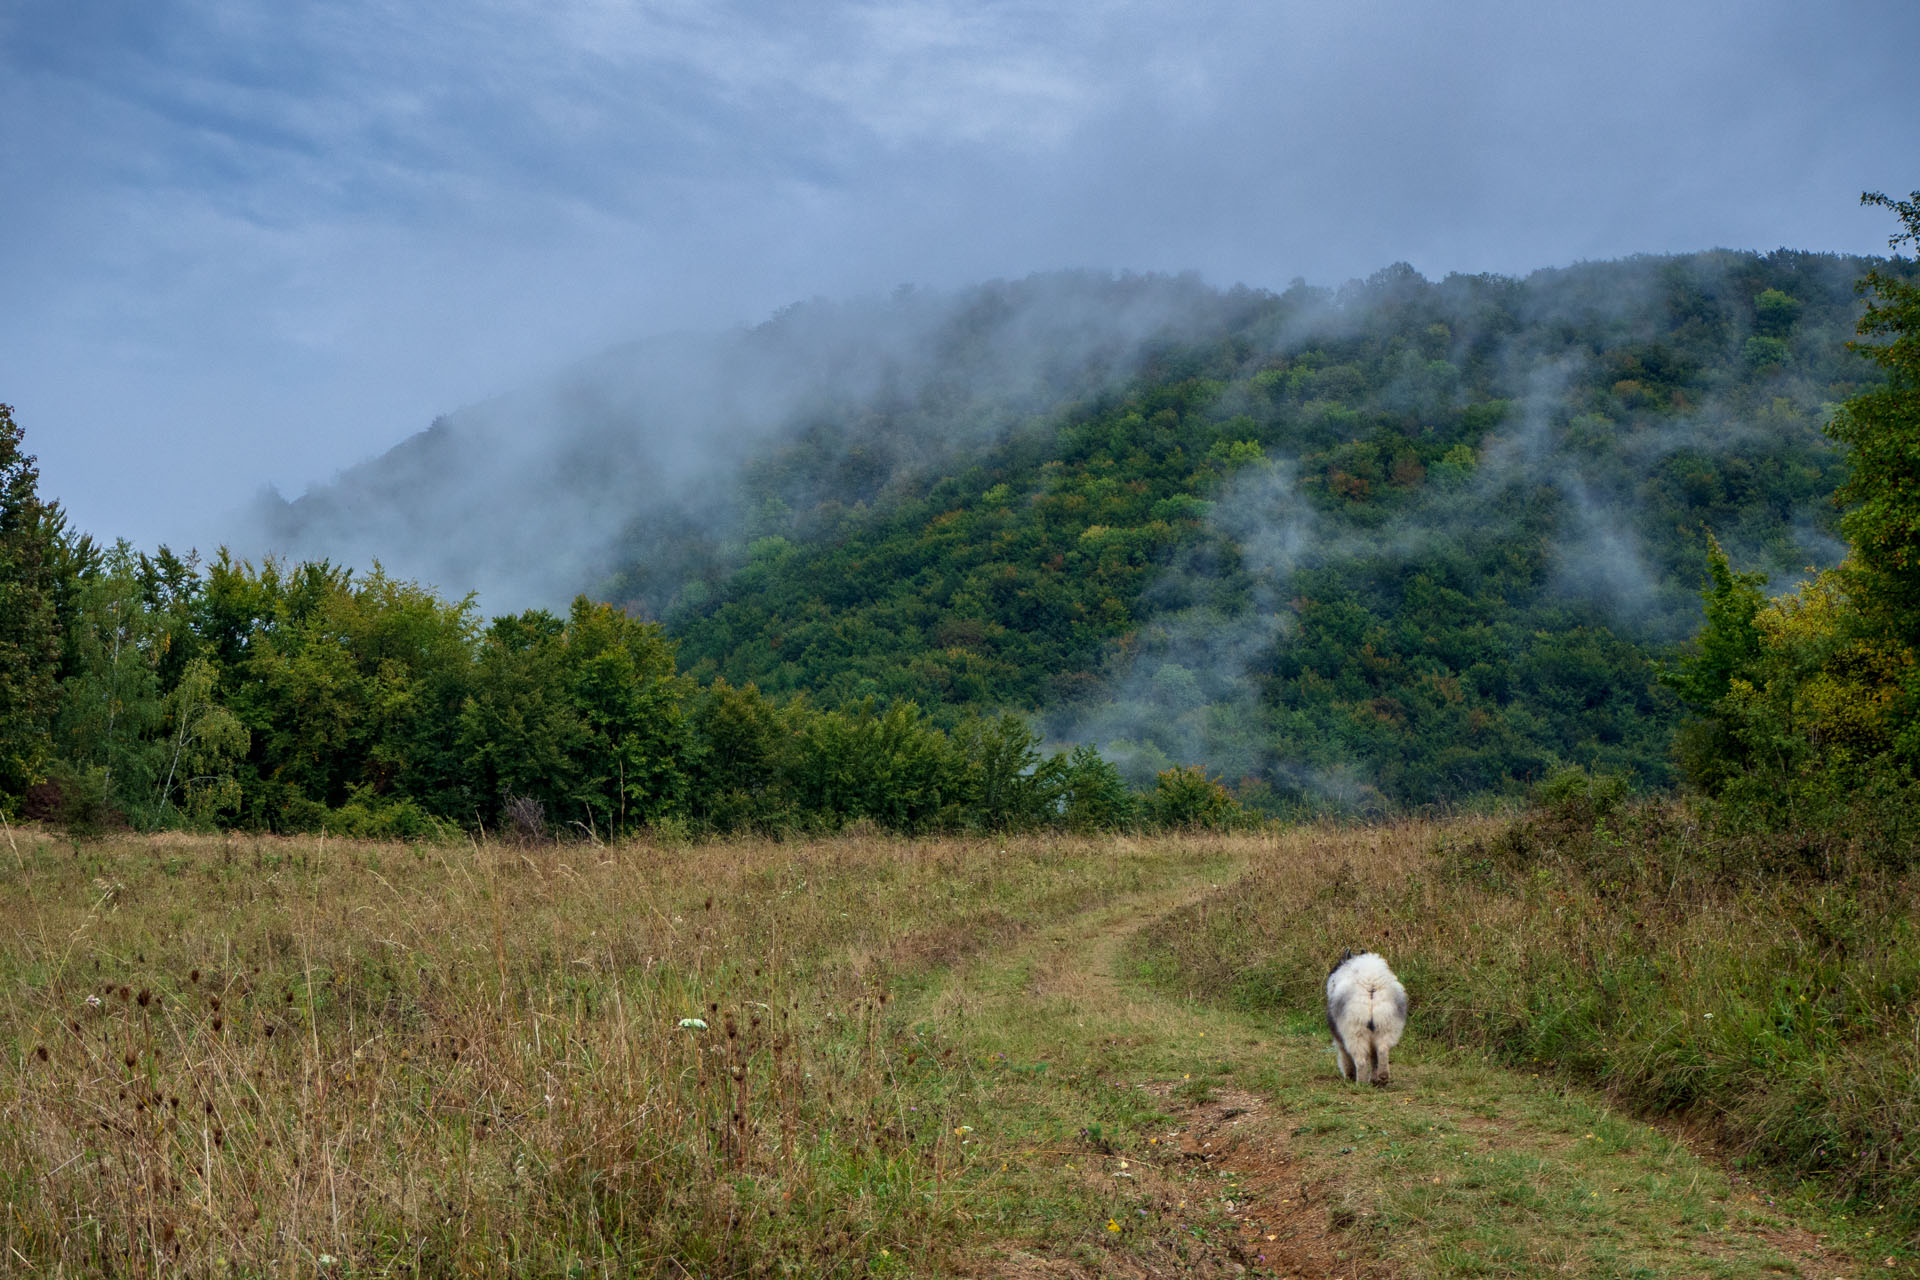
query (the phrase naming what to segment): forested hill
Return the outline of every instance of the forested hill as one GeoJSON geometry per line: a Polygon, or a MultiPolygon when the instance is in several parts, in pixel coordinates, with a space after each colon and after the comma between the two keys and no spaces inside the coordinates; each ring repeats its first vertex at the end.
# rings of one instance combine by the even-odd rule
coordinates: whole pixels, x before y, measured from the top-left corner
{"type": "Polygon", "coordinates": [[[807,490],[795,492],[793,473],[779,496],[798,506],[856,506],[873,499],[896,477],[935,474],[1032,417],[1052,418],[1063,406],[1123,382],[1152,344],[1190,343],[1241,327],[1257,295],[1210,290],[1195,278],[1058,273],[944,294],[903,287],[888,298],[798,303],[752,329],[668,335],[612,349],[541,382],[450,414],[394,449],[289,503],[269,496],[242,545],[364,567],[377,558],[391,571],[457,595],[476,589],[488,611],[560,606],[621,570],[621,590],[647,614],[665,609],[688,577],[711,575],[733,560],[746,528],[763,514],[738,483],[742,464],[771,452],[798,450],[808,457],[807,490]]]}
{"type": "Polygon", "coordinates": [[[744,474],[753,521],[740,540],[710,546],[711,571],[684,582],[667,619],[687,669],[836,702],[869,695],[932,706],[1007,705],[1036,711],[1057,740],[1094,742],[1142,781],[1173,762],[1200,761],[1258,795],[1415,804],[1512,787],[1562,761],[1631,771],[1649,785],[1668,782],[1673,707],[1655,686],[1649,656],[1697,628],[1705,535],[1711,529],[1741,565],[1786,577],[1833,560],[1837,456],[1819,430],[1827,408],[1875,377],[1849,350],[1861,261],[1788,253],[1720,253],[1587,264],[1517,279],[1455,276],[1433,284],[1401,266],[1335,293],[1301,287],[1248,299],[1216,333],[1155,348],[1129,382],[1017,430],[961,467],[900,476],[865,509],[844,499],[849,461],[889,457],[894,438],[836,425],[832,451],[802,441],[759,457],[744,474]]]}
{"type": "Polygon", "coordinates": [[[584,586],[668,625],[684,671],[824,703],[914,700],[949,722],[965,708],[1023,709],[1057,740],[1094,742],[1141,782],[1172,763],[1203,762],[1252,800],[1421,803],[1516,787],[1560,761],[1622,769],[1655,786],[1668,781],[1673,708],[1652,680],[1651,656],[1696,629],[1706,531],[1715,533],[1739,565],[1786,577],[1837,557],[1831,502],[1840,462],[1819,430],[1828,406],[1874,380],[1873,366],[1847,351],[1865,260],[1784,252],[1639,258],[1508,277],[1454,276],[1432,283],[1402,265],[1340,290],[1212,291],[1191,278],[1046,276],[944,296],[905,291],[881,303],[799,305],[754,331],[614,351],[545,387],[455,415],[410,445],[273,514],[284,545],[422,576],[449,590],[482,585],[493,608],[531,590],[557,600],[584,586]]]}

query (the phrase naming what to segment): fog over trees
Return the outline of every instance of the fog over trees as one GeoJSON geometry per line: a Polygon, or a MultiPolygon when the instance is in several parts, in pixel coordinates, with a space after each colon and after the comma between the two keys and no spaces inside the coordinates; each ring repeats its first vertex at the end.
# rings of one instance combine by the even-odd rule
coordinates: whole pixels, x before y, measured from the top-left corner
{"type": "Polygon", "coordinates": [[[14,721],[52,729],[37,755],[15,757],[12,795],[42,776],[39,806],[140,822],[424,833],[461,825],[602,833],[673,821],[723,829],[870,820],[901,829],[1391,811],[1519,793],[1572,766],[1648,789],[1721,781],[1697,746],[1739,736],[1719,698],[1766,644],[1713,630],[1763,617],[1764,590],[1899,602],[1899,524],[1823,428],[1869,459],[1905,405],[1901,345],[1849,352],[1866,276],[1868,333],[1897,329],[1912,263],[1783,252],[1646,257],[1505,277],[1426,279],[1402,264],[1340,289],[1214,290],[1194,278],[1065,273],[956,291],[794,306],[755,328],[612,349],[548,382],[469,408],[299,500],[264,504],[253,543],[209,557],[95,545],[57,517],[36,517],[38,578],[58,613],[58,713],[24,694],[14,721]],[[1700,624],[1703,584],[1709,604],[1711,675],[1666,678],[1700,624]],[[1833,577],[1849,537],[1881,547],[1833,577]],[[1870,498],[1841,524],[1835,493],[1870,498]]]}

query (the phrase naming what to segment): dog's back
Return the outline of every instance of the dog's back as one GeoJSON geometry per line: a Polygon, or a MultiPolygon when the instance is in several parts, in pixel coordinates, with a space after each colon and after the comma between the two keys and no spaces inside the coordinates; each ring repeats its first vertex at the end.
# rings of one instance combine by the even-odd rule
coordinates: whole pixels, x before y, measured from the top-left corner
{"type": "Polygon", "coordinates": [[[1388,1055],[1404,1032],[1407,1010],[1407,993],[1383,959],[1375,953],[1348,953],[1329,975],[1326,986],[1328,1025],[1334,1039],[1344,1077],[1357,1082],[1369,1081],[1376,1085],[1388,1084],[1388,1055]]]}

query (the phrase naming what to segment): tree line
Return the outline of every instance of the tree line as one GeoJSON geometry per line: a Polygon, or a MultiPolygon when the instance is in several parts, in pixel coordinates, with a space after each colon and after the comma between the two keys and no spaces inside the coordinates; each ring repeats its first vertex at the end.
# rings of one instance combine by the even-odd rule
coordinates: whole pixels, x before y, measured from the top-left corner
{"type": "Polygon", "coordinates": [[[751,684],[701,683],[677,671],[673,643],[658,626],[581,596],[564,617],[542,609],[481,621],[471,600],[449,601],[416,584],[318,562],[254,564],[222,552],[203,565],[191,556],[97,545],[36,494],[36,472],[9,409],[0,408],[0,752],[0,796],[8,808],[82,828],[122,824],[415,838],[459,830],[607,838],[668,824],[715,832],[834,829],[863,820],[897,832],[1230,822],[1236,809],[1222,787],[1197,770],[1172,770],[1140,794],[1091,748],[1042,754],[1038,737],[1019,716],[979,714],[939,727],[910,701],[819,707],[803,695],[773,701],[751,684]]]}
{"type": "MultiPolygon", "coordinates": [[[[493,618],[381,571],[97,545],[41,495],[20,427],[0,409],[0,807],[63,821],[411,836],[456,829],[612,836],[652,825],[716,831],[836,828],[860,820],[897,831],[1218,823],[1325,807],[1394,808],[1521,792],[1570,763],[1662,788],[1681,780],[1756,810],[1904,794],[1920,751],[1920,615],[1914,263],[1897,256],[1868,266],[1855,356],[1840,341],[1859,307],[1837,276],[1846,261],[1785,252],[1594,264],[1519,281],[1383,272],[1334,299],[1308,291],[1242,299],[1230,332],[1157,350],[1125,389],[1069,406],[924,477],[893,469],[847,486],[891,446],[884,416],[823,425],[747,466],[739,541],[695,548],[702,572],[651,583],[665,622],[593,601],[493,618]],[[1771,600],[1763,585],[1800,553],[1809,522],[1846,538],[1845,561],[1771,600]],[[1274,639],[1209,666],[1182,646],[1270,613],[1274,639]],[[1630,543],[1645,591],[1578,579],[1630,543]],[[1258,541],[1297,517],[1321,551],[1277,560],[1258,541]],[[1046,753],[1043,736],[1102,745],[1046,753]],[[1834,494],[1849,512],[1835,525],[1821,511],[1834,494]],[[1120,688],[1131,706],[1092,716],[1120,688]],[[1705,580],[1705,628],[1690,594],[1705,580]]],[[[1914,239],[1914,202],[1875,198],[1903,219],[1895,249],[1914,239]]]]}

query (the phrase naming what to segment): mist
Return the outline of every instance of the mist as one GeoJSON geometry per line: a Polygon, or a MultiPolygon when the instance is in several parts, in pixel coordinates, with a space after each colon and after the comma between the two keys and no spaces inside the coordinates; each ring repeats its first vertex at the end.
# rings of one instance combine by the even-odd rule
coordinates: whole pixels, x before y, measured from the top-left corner
{"type": "MultiPolygon", "coordinates": [[[[1198,763],[1225,780],[1259,779],[1343,812],[1378,812],[1387,807],[1372,766],[1329,742],[1266,732],[1286,681],[1303,598],[1328,591],[1388,592],[1379,612],[1392,617],[1406,583],[1501,543],[1529,549],[1541,568],[1529,594],[1564,625],[1602,629],[1655,650],[1687,639],[1700,625],[1701,554],[1710,520],[1677,531],[1651,522],[1652,488],[1674,466],[1740,467],[1782,444],[1832,457],[1820,433],[1829,388],[1812,369],[1776,378],[1759,414],[1732,386],[1680,412],[1631,414],[1620,424],[1588,409],[1601,388],[1636,395],[1601,358],[1602,350],[1659,353],[1677,298],[1699,298],[1709,345],[1732,365],[1752,332],[1735,321],[1742,295],[1740,254],[1599,264],[1537,272],[1523,279],[1453,277],[1431,284],[1402,266],[1336,291],[1297,290],[1303,299],[1247,358],[1246,369],[1284,368],[1303,352],[1354,338],[1391,315],[1429,315],[1444,326],[1447,364],[1406,360],[1407,373],[1377,393],[1382,408],[1416,421],[1437,421],[1462,404],[1459,377],[1468,366],[1482,367],[1509,410],[1458,466],[1429,476],[1415,498],[1364,522],[1331,510],[1325,489],[1302,486],[1299,458],[1276,453],[1236,474],[1212,499],[1205,541],[1164,568],[1142,597],[1150,619],[1109,654],[1099,695],[1040,717],[1052,742],[1093,742],[1138,786],[1174,765],[1198,763]]],[[[1846,549],[1833,532],[1835,512],[1823,502],[1763,524],[1719,522],[1715,530],[1739,565],[1768,572],[1777,592],[1838,561],[1846,549]]],[[[1850,331],[1850,262],[1804,257],[1796,265],[1798,289],[1823,303],[1796,337],[1807,349],[1839,354],[1850,331]]],[[[1216,415],[1246,407],[1230,397],[1216,415]]]]}
{"type": "Polygon", "coordinates": [[[561,605],[578,593],[621,591],[605,580],[616,568],[629,568],[621,603],[647,615],[665,612],[682,583],[670,573],[652,589],[661,555],[684,555],[692,542],[718,543],[716,554],[737,554],[757,513],[741,509],[741,469],[797,449],[805,462],[778,486],[787,512],[872,502],[898,477],[922,478],[941,464],[998,440],[1036,415],[1049,415],[1125,383],[1151,349],[1192,342],[1229,324],[1245,300],[1207,287],[1196,278],[1056,273],[951,292],[902,288],[887,296],[795,304],[755,327],[673,335],[611,349],[530,387],[447,414],[422,433],[294,499],[265,493],[230,541],[241,552],[382,568],[457,596],[474,593],[487,613],[561,605]]]}

